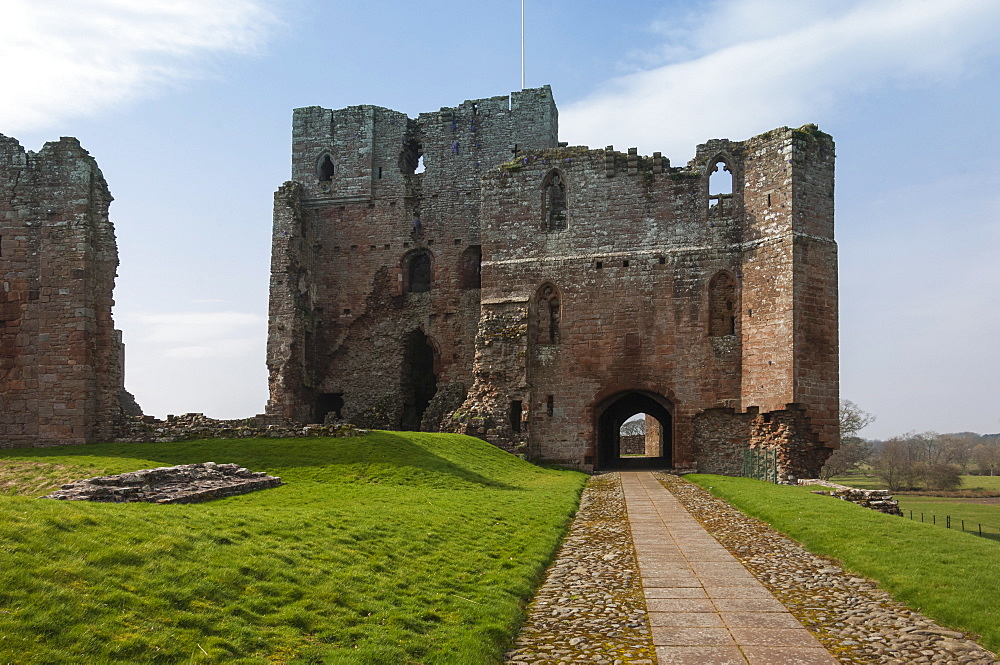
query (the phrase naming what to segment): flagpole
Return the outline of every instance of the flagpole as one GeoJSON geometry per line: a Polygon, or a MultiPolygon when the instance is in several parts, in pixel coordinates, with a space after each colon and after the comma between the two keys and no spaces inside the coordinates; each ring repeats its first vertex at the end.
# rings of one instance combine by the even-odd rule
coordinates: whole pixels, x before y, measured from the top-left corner
{"type": "Polygon", "coordinates": [[[524,24],[524,0],[521,0],[521,85],[522,91],[525,87],[525,47],[524,24]]]}

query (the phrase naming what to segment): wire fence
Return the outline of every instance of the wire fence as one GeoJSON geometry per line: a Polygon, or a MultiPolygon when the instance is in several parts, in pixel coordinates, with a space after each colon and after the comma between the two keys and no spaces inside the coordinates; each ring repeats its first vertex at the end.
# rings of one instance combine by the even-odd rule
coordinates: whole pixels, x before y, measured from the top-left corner
{"type": "Polygon", "coordinates": [[[773,483],[778,483],[778,452],[776,447],[769,449],[744,449],[743,470],[742,476],[773,483]]]}
{"type": "Polygon", "coordinates": [[[939,516],[933,513],[925,513],[908,509],[909,520],[938,525],[950,529],[960,530],[967,533],[971,533],[982,537],[1000,541],[1000,527],[962,518],[955,518],[949,515],[939,516]]]}

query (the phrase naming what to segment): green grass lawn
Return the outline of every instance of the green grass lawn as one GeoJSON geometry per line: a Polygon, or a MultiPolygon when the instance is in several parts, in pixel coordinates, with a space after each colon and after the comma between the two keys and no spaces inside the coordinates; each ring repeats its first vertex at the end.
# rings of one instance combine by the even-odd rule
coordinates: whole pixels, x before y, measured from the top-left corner
{"type": "Polygon", "coordinates": [[[279,663],[496,663],[519,626],[522,614],[575,509],[585,476],[579,473],[538,468],[481,441],[459,435],[378,432],[347,439],[216,440],[163,444],[108,444],[0,452],[0,663],[279,663]],[[183,505],[106,504],[31,499],[66,480],[152,467],[205,461],[228,462],[281,476],[286,486],[208,503],[183,505]]]}
{"type": "Polygon", "coordinates": [[[747,513],[770,524],[778,531],[801,543],[812,552],[839,560],[846,569],[875,580],[897,599],[948,626],[981,634],[983,645],[996,652],[1000,646],[1000,542],[872,511],[850,503],[811,493],[814,488],[781,486],[743,478],[690,474],[688,478],[747,513]]]}

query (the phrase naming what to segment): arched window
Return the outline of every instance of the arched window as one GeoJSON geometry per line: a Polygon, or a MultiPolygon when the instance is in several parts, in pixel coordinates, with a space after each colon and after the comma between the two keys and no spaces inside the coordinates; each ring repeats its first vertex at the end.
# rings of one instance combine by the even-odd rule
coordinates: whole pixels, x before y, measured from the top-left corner
{"type": "Polygon", "coordinates": [[[408,260],[406,273],[407,275],[407,291],[413,293],[427,292],[431,290],[431,270],[432,264],[430,255],[425,251],[420,251],[411,255],[408,260]]]}
{"type": "Polygon", "coordinates": [[[709,336],[726,336],[735,334],[736,306],[736,282],[732,275],[725,271],[720,271],[711,280],[709,284],[709,336]]]}
{"type": "Polygon", "coordinates": [[[561,305],[558,292],[552,284],[545,284],[538,291],[536,312],[537,344],[554,344],[559,342],[560,338],[559,326],[561,317],[561,305]]]}
{"type": "Polygon", "coordinates": [[[464,250],[460,258],[459,275],[460,288],[465,289],[481,289],[481,269],[482,255],[481,246],[477,245],[473,245],[464,250]]]}
{"type": "Polygon", "coordinates": [[[335,170],[333,161],[330,154],[326,153],[320,159],[317,166],[317,174],[320,182],[328,182],[332,180],[335,170]]]}
{"type": "Polygon", "coordinates": [[[721,214],[730,212],[732,208],[733,182],[733,176],[731,168],[726,160],[719,156],[714,162],[709,170],[708,197],[708,205],[710,213],[721,214]]]}
{"type": "Polygon", "coordinates": [[[548,231],[559,231],[567,228],[567,205],[565,184],[559,172],[553,169],[545,178],[542,185],[543,197],[543,227],[548,231]]]}

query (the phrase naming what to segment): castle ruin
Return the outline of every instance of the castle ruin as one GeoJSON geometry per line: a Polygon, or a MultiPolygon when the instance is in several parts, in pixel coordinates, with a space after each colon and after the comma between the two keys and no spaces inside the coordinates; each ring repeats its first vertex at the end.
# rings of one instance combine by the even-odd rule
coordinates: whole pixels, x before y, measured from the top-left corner
{"type": "Polygon", "coordinates": [[[0,354],[0,447],[46,446],[111,440],[122,415],[122,399],[132,413],[140,412],[123,387],[123,341],[112,320],[112,294],[118,261],[114,230],[107,213],[112,197],[97,163],[74,137],[47,143],[38,153],[27,151],[13,138],[0,135],[0,354]]]}
{"type": "Polygon", "coordinates": [[[714,140],[698,146],[693,159],[677,168],[664,155],[560,145],[556,104],[548,86],[421,113],[418,118],[375,106],[295,109],[293,123],[292,178],[275,193],[267,360],[270,385],[269,414],[308,423],[343,418],[363,427],[464,432],[535,459],[589,470],[646,464],[738,475],[748,449],[774,451],[782,478],[815,475],[838,442],[837,256],[833,225],[834,143],[816,127],[780,128],[744,141],[714,140]],[[624,420],[642,412],[657,423],[658,440],[641,460],[622,456],[617,435],[624,420]],[[731,180],[731,189],[713,185],[720,176],[731,180]]]}

